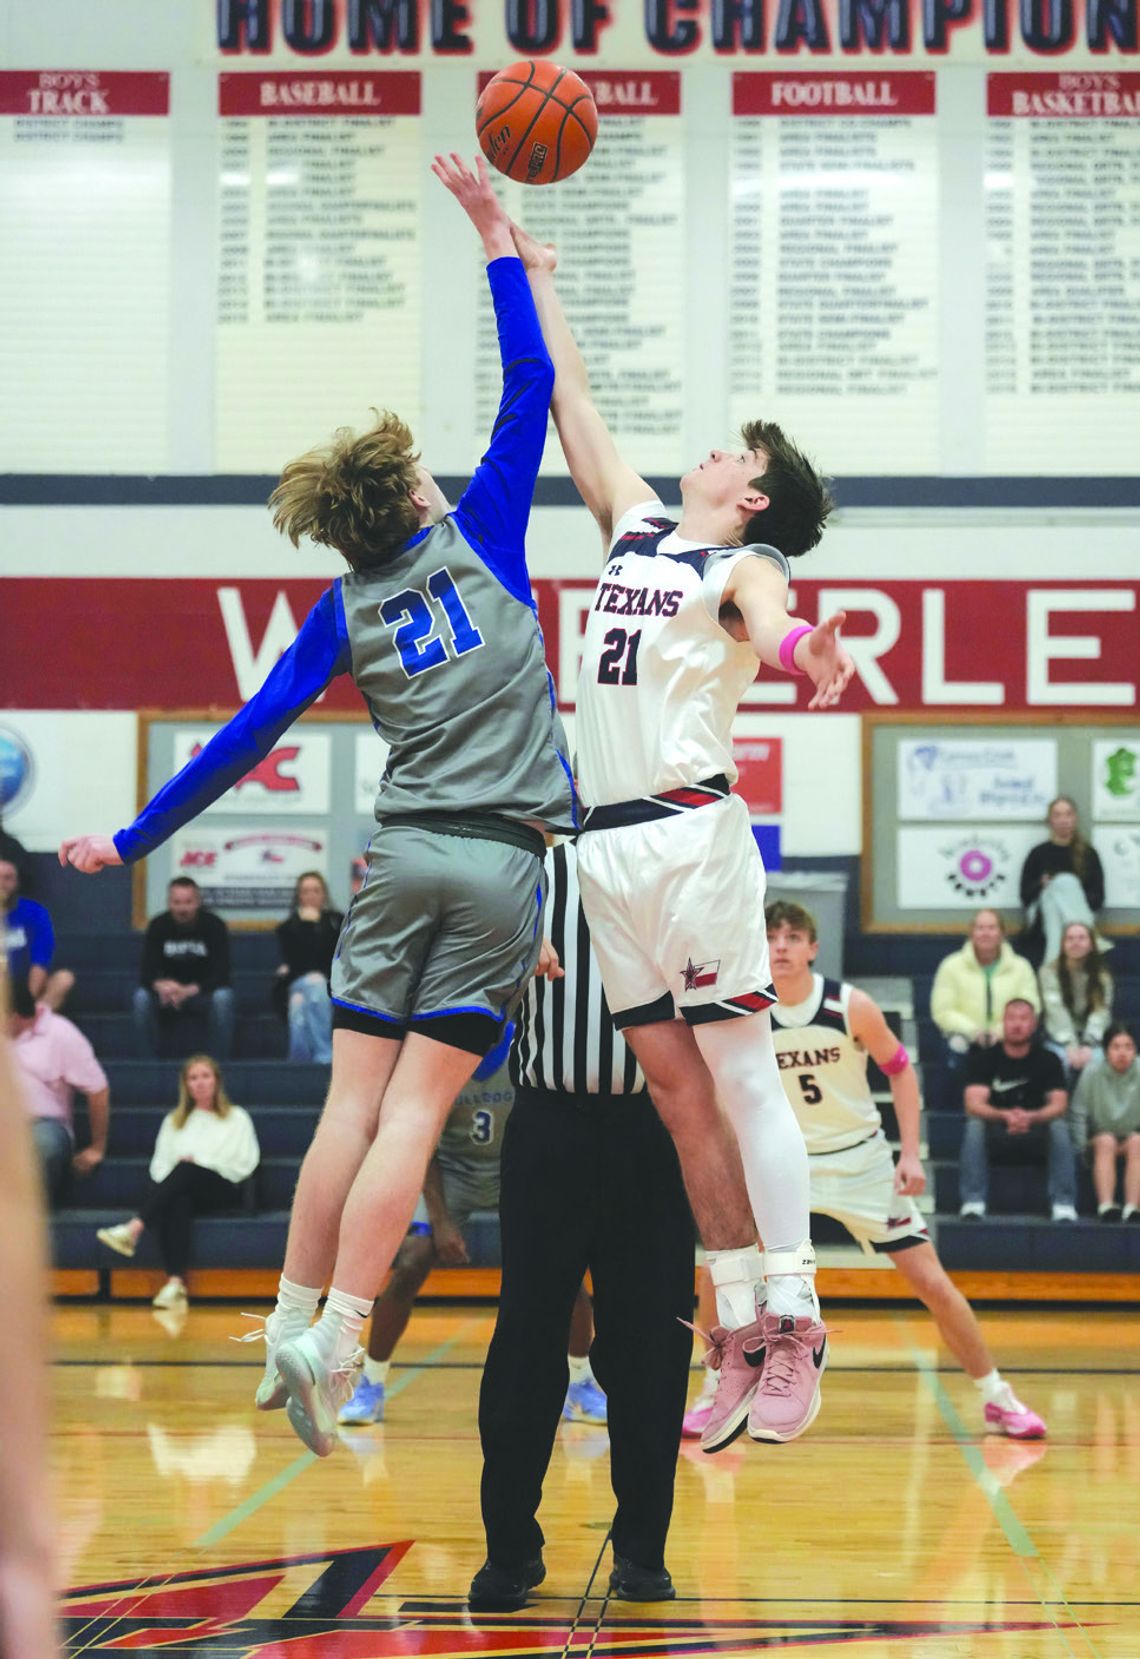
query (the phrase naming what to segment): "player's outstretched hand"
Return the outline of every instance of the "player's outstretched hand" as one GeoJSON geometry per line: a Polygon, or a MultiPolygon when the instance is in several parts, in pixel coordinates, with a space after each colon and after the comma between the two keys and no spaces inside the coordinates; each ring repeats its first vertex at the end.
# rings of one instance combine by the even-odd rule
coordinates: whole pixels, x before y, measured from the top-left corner
{"type": "Polygon", "coordinates": [[[854,663],[839,638],[839,630],[846,620],[846,613],[840,611],[820,623],[796,647],[796,663],[813,682],[816,690],[808,705],[811,710],[829,708],[838,703],[854,672],[854,663]]]}
{"type": "Polygon", "coordinates": [[[122,860],[111,837],[102,835],[87,835],[65,840],[60,847],[58,856],[61,866],[71,865],[83,873],[96,873],[104,868],[122,865],[122,860]]]}
{"type": "Polygon", "coordinates": [[[565,977],[565,972],[561,966],[557,951],[548,939],[544,938],[541,945],[539,958],[535,971],[535,977],[543,977],[552,981],[565,977]]]}
{"type": "Polygon", "coordinates": [[[918,1157],[912,1154],[902,1153],[899,1158],[894,1177],[894,1191],[902,1196],[919,1196],[924,1192],[926,1185],[926,1174],[918,1157]]]}
{"type": "Polygon", "coordinates": [[[553,272],[557,265],[557,252],[553,244],[541,244],[514,221],[509,220],[510,232],[520,259],[527,271],[542,270],[553,272]]]}
{"type": "Polygon", "coordinates": [[[461,156],[452,151],[449,159],[437,153],[431,165],[432,172],[457,200],[482,238],[488,258],[513,254],[509,219],[492,186],[486,163],[481,155],[475,159],[475,174],[471,171],[461,156]]]}

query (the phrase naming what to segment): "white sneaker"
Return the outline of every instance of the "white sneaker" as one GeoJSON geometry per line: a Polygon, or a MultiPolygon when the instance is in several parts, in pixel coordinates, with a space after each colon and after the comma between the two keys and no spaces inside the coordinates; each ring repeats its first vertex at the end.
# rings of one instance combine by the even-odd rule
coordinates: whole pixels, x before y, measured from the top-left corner
{"type": "Polygon", "coordinates": [[[96,1234],[98,1241],[124,1257],[131,1258],[135,1255],[137,1246],[134,1232],[128,1223],[123,1223],[99,1229],[96,1234]]]}
{"type": "Polygon", "coordinates": [[[986,1214],[986,1205],[979,1201],[967,1201],[960,1205],[959,1214],[960,1218],[984,1218],[986,1214]]]}
{"type": "Polygon", "coordinates": [[[1058,1203],[1053,1203],[1051,1213],[1051,1219],[1055,1222],[1075,1223],[1079,1220],[1076,1208],[1072,1204],[1058,1203]]]}
{"type": "Polygon", "coordinates": [[[230,1339],[236,1342],[249,1343],[265,1340],[266,1346],[265,1369],[255,1393],[255,1408],[264,1411],[283,1409],[288,1399],[288,1391],[278,1374],[277,1353],[281,1345],[303,1334],[313,1321],[307,1312],[292,1309],[280,1310],[275,1309],[267,1318],[243,1312],[242,1317],[258,1321],[260,1328],[230,1339]]]}
{"type": "Polygon", "coordinates": [[[186,1305],[188,1301],[188,1295],[185,1285],[180,1279],[170,1278],[153,1299],[151,1307],[161,1310],[166,1310],[186,1305]]]}
{"type": "Polygon", "coordinates": [[[313,1330],[306,1330],[297,1337],[279,1345],[276,1356],[278,1374],[288,1393],[287,1416],[298,1437],[319,1457],[328,1456],[337,1444],[337,1423],[340,1410],[352,1396],[364,1349],[358,1347],[341,1361],[326,1359],[322,1342],[318,1341],[313,1330]]]}

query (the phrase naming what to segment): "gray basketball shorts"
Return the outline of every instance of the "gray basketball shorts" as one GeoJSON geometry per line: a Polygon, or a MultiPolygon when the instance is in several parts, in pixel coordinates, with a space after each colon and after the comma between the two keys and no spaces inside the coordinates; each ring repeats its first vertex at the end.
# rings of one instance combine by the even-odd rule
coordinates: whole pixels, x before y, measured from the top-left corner
{"type": "MultiPolygon", "coordinates": [[[[444,1202],[448,1213],[457,1226],[463,1227],[476,1211],[499,1212],[500,1166],[498,1160],[450,1160],[441,1152],[437,1151],[444,1202]]],[[[412,1221],[422,1229],[428,1224],[427,1207],[421,1195],[412,1221]]]]}
{"type": "Polygon", "coordinates": [[[462,827],[455,832],[402,818],[383,821],[369,844],[365,882],[353,900],[341,932],[330,978],[335,1025],[393,1038],[412,1030],[477,1054],[488,1053],[500,1036],[502,1022],[532,975],[540,952],[546,886],[540,835],[521,828],[507,839],[462,827]]]}

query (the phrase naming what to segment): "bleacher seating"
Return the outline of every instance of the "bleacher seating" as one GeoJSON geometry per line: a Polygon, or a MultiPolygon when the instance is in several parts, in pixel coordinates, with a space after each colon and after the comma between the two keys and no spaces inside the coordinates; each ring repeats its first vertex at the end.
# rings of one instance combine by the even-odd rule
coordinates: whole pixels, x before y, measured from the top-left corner
{"type": "MultiPolygon", "coordinates": [[[[1081,1223],[1057,1226],[1044,1217],[1043,1172],[994,1167],[990,1216],[965,1223],[957,1218],[957,1167],[963,1113],[938,1062],[939,1040],[928,1011],[934,968],[956,941],[949,937],[852,935],[846,942],[847,975],[877,996],[892,1026],[918,1059],[926,1104],[922,1135],[930,1184],[924,1204],[943,1260],[950,1269],[1053,1273],[1140,1271],[1140,1228],[1097,1224],[1086,1171],[1082,1172],[1081,1223]]],[[[237,1053],[225,1068],[230,1096],[252,1112],[264,1158],[242,1208],[197,1223],[195,1260],[200,1267],[276,1269],[282,1259],[290,1202],[299,1164],[313,1133],[327,1084],[327,1068],[285,1062],[285,1027],[269,1008],[269,988],[278,957],[272,934],[249,933],[233,935],[234,986],[238,1005],[237,1053]]],[[[67,1012],[90,1036],[108,1071],[112,1100],[111,1155],[91,1180],[75,1184],[70,1204],[52,1218],[54,1260],[59,1268],[109,1268],[119,1264],[95,1240],[95,1228],[128,1215],[145,1192],[148,1162],[162,1117],[176,1099],[178,1062],[134,1060],[129,1000],[137,979],[139,937],[123,928],[92,934],[60,934],[57,960],[76,969],[78,986],[67,1012]]],[[[1140,1025],[1140,941],[1121,940],[1112,956],[1119,1016],[1140,1025]]],[[[468,1233],[474,1264],[495,1267],[499,1261],[497,1222],[492,1217],[476,1217],[468,1233]]],[[[897,1139],[886,1079],[871,1072],[889,1137],[897,1139]]],[[[822,1246],[846,1240],[844,1230],[821,1219],[815,1235],[822,1246]]],[[[145,1236],[135,1263],[155,1267],[154,1242],[145,1236]]]]}

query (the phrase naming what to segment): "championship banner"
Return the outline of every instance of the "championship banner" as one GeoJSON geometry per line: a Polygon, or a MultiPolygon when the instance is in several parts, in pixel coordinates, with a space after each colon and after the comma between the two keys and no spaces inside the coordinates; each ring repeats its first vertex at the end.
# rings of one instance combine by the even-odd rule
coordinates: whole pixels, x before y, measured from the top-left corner
{"type": "MultiPolygon", "coordinates": [[[[847,584],[802,580],[795,576],[793,606],[809,622],[841,608],[848,612],[844,636],[857,674],[843,701],[843,712],[972,709],[1051,712],[1060,708],[1135,709],[1140,672],[1138,645],[1138,582],[1036,583],[1015,580],[922,582],[864,580],[847,584]]],[[[327,585],[319,581],[263,581],[8,578],[0,583],[0,604],[9,638],[40,638],[44,616],[52,617],[51,650],[40,654],[32,677],[16,652],[0,653],[0,708],[179,709],[188,705],[234,709],[259,687],[327,585]]],[[[596,594],[593,581],[538,579],[532,585],[561,710],[573,712],[584,622],[596,594]]],[[[812,691],[807,681],[763,669],[742,707],[751,710],[805,711],[812,691]]],[[[317,708],[364,711],[349,678],[335,680],[317,708]]]]}

